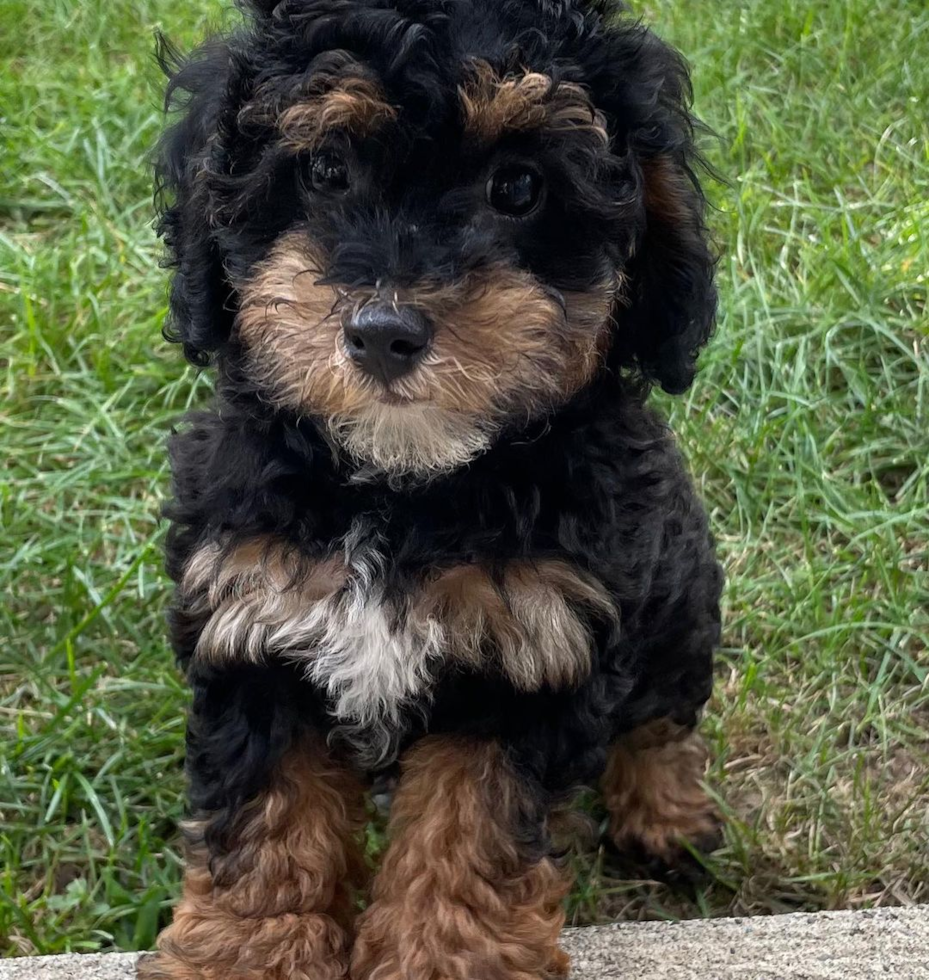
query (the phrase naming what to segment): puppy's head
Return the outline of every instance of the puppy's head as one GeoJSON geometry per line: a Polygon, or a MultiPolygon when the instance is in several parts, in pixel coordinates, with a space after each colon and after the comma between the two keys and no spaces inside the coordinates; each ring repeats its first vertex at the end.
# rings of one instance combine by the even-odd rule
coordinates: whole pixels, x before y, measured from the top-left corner
{"type": "Polygon", "coordinates": [[[356,462],[389,478],[426,477],[461,466],[505,434],[559,407],[604,368],[628,368],[676,393],[693,378],[695,356],[711,330],[715,301],[700,191],[692,167],[695,157],[686,68],[676,54],[639,25],[623,24],[598,4],[567,0],[284,0],[253,4],[250,24],[228,39],[208,44],[186,61],[170,58],[169,101],[183,100],[187,113],[164,138],[159,175],[172,196],[161,225],[177,265],[172,293],[173,331],[195,363],[216,358],[228,379],[280,410],[318,420],[356,462]]]}

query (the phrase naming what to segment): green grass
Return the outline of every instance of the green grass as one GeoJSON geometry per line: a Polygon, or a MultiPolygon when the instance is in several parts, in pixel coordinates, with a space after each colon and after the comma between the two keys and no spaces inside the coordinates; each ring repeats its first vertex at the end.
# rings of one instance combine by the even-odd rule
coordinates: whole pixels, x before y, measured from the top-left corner
{"type": "MultiPolygon", "coordinates": [[[[722,297],[721,327],[692,394],[668,406],[709,507],[728,572],[724,653],[707,730],[718,758],[710,777],[731,815],[726,846],[709,864],[708,881],[695,885],[632,880],[593,844],[575,857],[580,876],[569,910],[572,921],[850,907],[929,900],[929,376],[926,299],[929,264],[929,9],[922,0],[900,0],[894,16],[876,17],[865,0],[786,4],[757,0],[720,7],[654,0],[635,8],[683,47],[696,66],[697,106],[721,136],[709,155],[733,185],[715,188],[722,297]]],[[[182,711],[186,697],[164,642],[159,506],[167,485],[163,441],[173,419],[209,392],[160,338],[166,288],[151,227],[150,180],[146,159],[160,126],[152,31],[157,25],[184,44],[220,14],[218,4],[115,0],[0,1],[0,367],[4,392],[0,409],[0,589],[0,849],[0,948],[9,953],[148,947],[178,885],[180,867],[174,825],[182,810],[182,711]]]]}

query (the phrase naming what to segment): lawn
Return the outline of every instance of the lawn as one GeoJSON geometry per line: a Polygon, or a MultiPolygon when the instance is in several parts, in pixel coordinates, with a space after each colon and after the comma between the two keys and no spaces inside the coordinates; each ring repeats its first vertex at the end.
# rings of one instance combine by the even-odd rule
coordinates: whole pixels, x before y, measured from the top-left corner
{"type": "MultiPolygon", "coordinates": [[[[728,573],[724,644],[706,729],[717,758],[708,778],[730,815],[726,843],[698,879],[663,883],[634,877],[591,841],[575,855],[580,880],[569,904],[569,920],[760,913],[929,901],[929,331],[926,307],[929,252],[929,9],[923,0],[899,0],[891,17],[862,0],[711,5],[654,0],[632,6],[685,50],[696,69],[696,105],[718,134],[707,153],[729,183],[713,186],[722,306],[719,330],[691,394],[666,403],[706,499],[728,573]]],[[[182,812],[182,715],[186,696],[165,644],[162,616],[168,591],[159,556],[164,530],[158,516],[167,481],[163,441],[174,419],[210,392],[160,335],[166,285],[151,224],[151,181],[146,159],[161,126],[159,80],[151,55],[156,26],[185,45],[212,23],[236,19],[212,0],[185,4],[165,0],[0,0],[0,459],[0,589],[0,949],[7,954],[149,947],[178,887],[181,860],[173,826],[182,812]]]]}

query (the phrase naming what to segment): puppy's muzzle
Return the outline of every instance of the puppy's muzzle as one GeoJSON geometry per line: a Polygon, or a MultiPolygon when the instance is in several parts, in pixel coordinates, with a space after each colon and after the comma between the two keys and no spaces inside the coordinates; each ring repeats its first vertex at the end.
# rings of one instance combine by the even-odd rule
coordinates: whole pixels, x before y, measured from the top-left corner
{"type": "Polygon", "coordinates": [[[416,309],[406,306],[390,306],[379,303],[369,303],[353,314],[343,327],[345,351],[359,369],[386,385],[412,371],[426,353],[432,341],[433,331],[429,320],[416,309]]]}

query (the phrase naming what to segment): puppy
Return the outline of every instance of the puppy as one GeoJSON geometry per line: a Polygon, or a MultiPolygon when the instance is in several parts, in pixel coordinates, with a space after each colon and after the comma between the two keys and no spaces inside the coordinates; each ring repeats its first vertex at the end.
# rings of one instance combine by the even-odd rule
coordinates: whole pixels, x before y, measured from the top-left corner
{"type": "Polygon", "coordinates": [[[716,303],[684,61],[646,29],[599,0],[251,0],[245,25],[183,59],[166,49],[170,104],[184,110],[161,144],[162,229],[174,267],[169,333],[193,363],[216,370],[215,405],[192,416],[171,444],[174,484],[166,564],[177,585],[170,621],[173,644],[192,688],[187,757],[191,810],[185,890],[156,953],[140,967],[144,980],[529,980],[565,975],[568,961],[557,945],[568,881],[549,839],[549,812],[577,786],[601,781],[615,844],[670,863],[685,839],[698,845],[716,831],[716,813],[700,787],[705,758],[693,731],[710,689],[722,580],[703,512],[665,425],[645,404],[652,385],[680,394],[693,382],[696,355],[711,333],[716,303]],[[373,775],[397,774],[386,855],[372,884],[363,852],[364,792],[373,775]]]}

